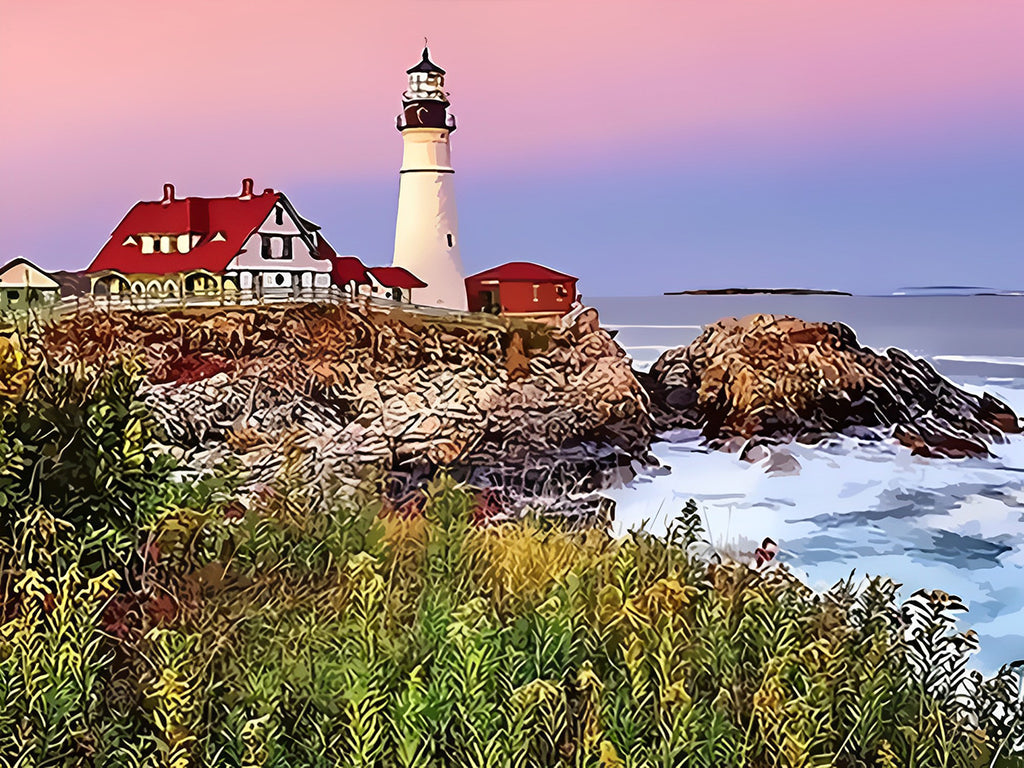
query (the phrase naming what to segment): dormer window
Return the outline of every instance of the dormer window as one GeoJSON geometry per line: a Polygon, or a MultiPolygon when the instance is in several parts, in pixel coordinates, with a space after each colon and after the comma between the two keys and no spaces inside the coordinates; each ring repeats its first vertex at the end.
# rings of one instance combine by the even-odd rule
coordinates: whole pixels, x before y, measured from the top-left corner
{"type": "Polygon", "coordinates": [[[217,231],[211,239],[211,242],[222,242],[227,241],[223,231],[217,231]]]}
{"type": "Polygon", "coordinates": [[[141,251],[143,254],[164,253],[187,252],[189,249],[188,236],[184,235],[180,236],[176,235],[141,235],[141,251]],[[179,245],[184,237],[184,248],[179,250],[179,245]]]}
{"type": "Polygon", "coordinates": [[[132,236],[128,236],[122,244],[124,246],[134,246],[138,245],[138,241],[132,236]]]}

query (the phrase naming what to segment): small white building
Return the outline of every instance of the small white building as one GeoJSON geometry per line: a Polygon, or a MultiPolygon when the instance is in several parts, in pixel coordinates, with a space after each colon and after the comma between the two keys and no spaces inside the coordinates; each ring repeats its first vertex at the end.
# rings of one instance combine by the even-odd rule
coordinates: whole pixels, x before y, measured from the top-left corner
{"type": "Polygon", "coordinates": [[[26,259],[19,257],[0,267],[0,310],[13,309],[25,309],[60,300],[60,284],[48,274],[38,268],[26,259]]]}
{"type": "Polygon", "coordinates": [[[404,268],[392,266],[388,267],[372,267],[365,270],[369,282],[362,288],[362,293],[376,297],[399,302],[425,304],[418,296],[422,289],[428,288],[427,284],[404,268]]]}

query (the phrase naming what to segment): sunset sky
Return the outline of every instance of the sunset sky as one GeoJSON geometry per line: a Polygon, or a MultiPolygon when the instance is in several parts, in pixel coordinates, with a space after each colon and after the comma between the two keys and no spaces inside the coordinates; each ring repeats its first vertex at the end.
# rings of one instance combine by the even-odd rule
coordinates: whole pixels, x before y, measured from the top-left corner
{"type": "Polygon", "coordinates": [[[159,199],[163,182],[174,182],[179,196],[235,194],[244,175],[286,193],[303,215],[319,223],[336,249],[377,265],[391,262],[402,142],[394,123],[406,77],[428,35],[434,60],[444,68],[459,129],[453,137],[463,258],[470,273],[510,260],[530,260],[579,275],[584,295],[642,295],[671,290],[733,286],[832,288],[886,293],[910,285],[971,285],[1024,290],[1024,2],[1017,0],[682,0],[620,2],[535,0],[410,0],[401,2],[121,1],[0,0],[0,263],[21,254],[48,268],[84,269],[136,199],[159,199]]]}

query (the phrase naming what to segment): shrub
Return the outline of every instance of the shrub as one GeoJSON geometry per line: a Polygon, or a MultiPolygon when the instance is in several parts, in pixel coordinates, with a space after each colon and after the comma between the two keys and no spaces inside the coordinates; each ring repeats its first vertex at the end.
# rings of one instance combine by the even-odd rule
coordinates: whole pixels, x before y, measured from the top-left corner
{"type": "MultiPolygon", "coordinates": [[[[232,474],[146,492],[161,499],[158,514],[136,518],[147,538],[141,584],[129,592],[111,573],[88,579],[69,556],[45,576],[26,571],[13,587],[21,600],[0,628],[0,765],[315,766],[738,766],[1020,766],[1024,735],[1019,666],[984,680],[965,665],[975,638],[955,631],[956,600],[940,592],[919,593],[900,606],[891,580],[846,581],[819,596],[779,565],[761,572],[733,562],[709,563],[692,556],[702,532],[692,503],[664,537],[638,530],[623,538],[528,520],[488,527],[473,525],[475,494],[442,474],[426,488],[423,516],[382,517],[380,478],[369,476],[355,490],[339,483],[323,502],[299,483],[286,455],[280,480],[246,510],[234,498],[232,474]],[[115,603],[135,618],[118,624],[117,640],[101,630],[115,603]]],[[[27,551],[53,551],[63,522],[46,527],[41,516],[23,518],[13,530],[27,551]]],[[[78,536],[79,549],[95,545],[78,536]]],[[[104,525],[125,525],[114,515],[104,525]]]]}
{"type": "Polygon", "coordinates": [[[155,428],[145,405],[138,396],[139,372],[128,360],[98,369],[79,366],[38,363],[31,377],[20,388],[20,395],[0,403],[0,545],[5,551],[0,556],[8,562],[25,557],[32,561],[43,553],[15,552],[19,521],[44,518],[66,523],[70,537],[58,537],[54,554],[65,563],[74,558],[86,573],[95,575],[118,564],[110,558],[132,552],[130,545],[143,525],[155,514],[167,489],[172,465],[170,458],[151,449],[155,428]],[[84,550],[74,545],[78,540],[91,542],[94,546],[84,550]],[[65,541],[73,544],[65,550],[65,541]]]}

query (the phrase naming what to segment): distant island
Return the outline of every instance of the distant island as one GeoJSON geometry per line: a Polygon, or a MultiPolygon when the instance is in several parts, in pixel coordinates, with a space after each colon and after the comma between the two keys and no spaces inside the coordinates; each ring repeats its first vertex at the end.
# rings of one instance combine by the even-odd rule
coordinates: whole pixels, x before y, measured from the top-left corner
{"type": "Polygon", "coordinates": [[[841,291],[808,289],[784,288],[773,289],[761,288],[725,288],[723,289],[708,289],[667,292],[663,295],[749,295],[766,294],[789,295],[831,295],[852,296],[851,293],[841,291]]]}

